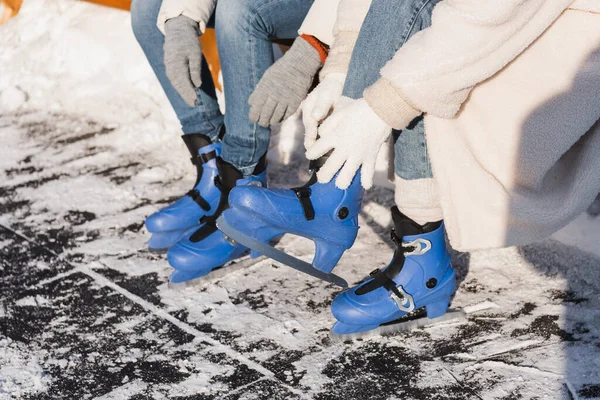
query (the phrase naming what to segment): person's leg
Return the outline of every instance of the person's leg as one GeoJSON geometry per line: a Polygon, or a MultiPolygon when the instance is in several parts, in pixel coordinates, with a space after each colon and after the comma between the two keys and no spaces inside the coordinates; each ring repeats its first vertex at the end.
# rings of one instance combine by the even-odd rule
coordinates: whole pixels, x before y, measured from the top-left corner
{"type": "Polygon", "coordinates": [[[200,133],[207,136],[213,141],[217,141],[223,123],[223,119],[217,102],[214,84],[209,70],[205,60],[203,60],[202,77],[202,86],[197,91],[197,104],[194,108],[187,105],[171,84],[165,73],[163,46],[164,42],[164,36],[157,27],[157,17],[163,0],[133,0],[131,7],[131,18],[134,35],[142,48],[162,87],[179,119],[184,133],[189,134],[200,133]]]}
{"type": "MultiPolygon", "coordinates": [[[[432,8],[441,0],[420,0],[412,1],[390,0],[374,0],[362,26],[352,57],[344,89],[343,95],[355,99],[361,98],[365,89],[376,82],[380,77],[379,71],[393,56],[400,47],[414,34],[430,25],[432,8]],[[398,19],[388,17],[402,15],[403,19],[400,25],[398,19]]],[[[402,131],[393,131],[396,151],[395,169],[398,174],[405,179],[413,179],[430,178],[432,175],[427,153],[424,137],[423,121],[421,117],[412,123],[410,127],[402,131]]]]}
{"type": "Polygon", "coordinates": [[[203,64],[202,77],[203,85],[197,91],[197,106],[193,107],[188,106],[171,84],[166,74],[163,58],[164,36],[156,26],[158,12],[161,6],[162,0],[134,0],[131,7],[131,16],[133,31],[180,121],[184,133],[183,140],[191,155],[196,168],[196,179],[193,190],[179,199],[149,216],[145,222],[145,226],[152,235],[148,241],[148,247],[151,252],[164,252],[184,236],[197,228],[200,218],[211,214],[217,207],[221,192],[214,186],[214,177],[216,173],[216,166],[214,158],[220,151],[219,135],[223,126],[223,117],[219,110],[212,78],[205,62],[203,64]]]}
{"type": "MultiPolygon", "coordinates": [[[[362,97],[363,91],[380,77],[379,71],[393,56],[398,49],[415,33],[431,25],[431,14],[434,7],[441,0],[421,0],[409,1],[387,0],[374,0],[360,32],[352,58],[343,95],[354,99],[362,97]],[[396,20],[388,16],[400,14],[405,16],[401,27],[399,28],[396,20]]],[[[432,171],[427,152],[424,130],[423,118],[419,117],[407,128],[401,131],[393,131],[394,147],[395,151],[394,166],[396,177],[396,203],[402,212],[420,223],[441,220],[441,214],[435,183],[432,178],[432,171]]]]}
{"type": "Polygon", "coordinates": [[[270,130],[250,122],[248,99],[263,74],[274,61],[272,39],[294,38],[313,0],[218,0],[215,14],[217,41],[223,76],[226,105],[226,132],[222,145],[223,152],[216,160],[218,179],[213,180],[221,193],[218,207],[210,216],[199,220],[203,224],[197,231],[176,243],[167,253],[167,258],[174,271],[170,278],[172,284],[187,282],[202,276],[240,256],[247,250],[244,246],[233,241],[217,229],[216,220],[229,205],[229,193],[235,187],[266,187],[266,153],[269,141],[270,130]]]}
{"type": "Polygon", "coordinates": [[[274,62],[272,39],[293,39],[312,4],[312,0],[219,0],[217,4],[215,25],[223,78],[226,107],[225,123],[227,132],[223,140],[223,159],[237,168],[246,176],[251,175],[260,158],[267,152],[271,130],[250,121],[248,115],[250,110],[248,99],[264,73],[274,62]]]}
{"type": "MultiPolygon", "coordinates": [[[[337,321],[332,330],[333,334],[345,338],[351,338],[353,334],[378,328],[381,324],[400,318],[416,309],[425,307],[428,318],[436,318],[445,314],[452,294],[455,288],[455,273],[450,264],[450,257],[445,246],[443,222],[438,218],[422,222],[407,214],[399,205],[391,210],[394,226],[392,237],[397,246],[390,264],[382,271],[376,270],[371,273],[371,279],[336,296],[332,304],[332,313],[337,321]]],[[[344,96],[356,99],[361,98],[364,90],[379,78],[379,71],[403,44],[415,33],[429,26],[433,8],[439,0],[374,0],[362,26],[352,58],[344,89],[344,96]]],[[[420,191],[425,183],[433,182],[424,136],[423,121],[420,117],[403,131],[394,133],[396,155],[395,166],[397,178],[422,185],[412,193],[417,198],[426,194],[420,191]]]]}

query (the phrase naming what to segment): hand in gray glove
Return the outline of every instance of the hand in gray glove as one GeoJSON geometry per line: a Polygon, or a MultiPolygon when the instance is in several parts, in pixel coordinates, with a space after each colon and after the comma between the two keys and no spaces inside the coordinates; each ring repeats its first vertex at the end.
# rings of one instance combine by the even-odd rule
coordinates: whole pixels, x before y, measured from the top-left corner
{"type": "Polygon", "coordinates": [[[189,106],[195,106],[197,95],[195,89],[201,86],[201,76],[202,54],[201,46],[199,40],[200,32],[198,23],[192,19],[182,15],[166,21],[165,26],[164,61],[167,76],[173,86],[189,106]]]}
{"type": "Polygon", "coordinates": [[[312,45],[302,38],[297,38],[287,53],[266,71],[248,101],[251,107],[249,115],[250,120],[266,127],[270,125],[278,123],[294,114],[300,104],[306,97],[315,76],[322,65],[319,53],[312,45]]]}

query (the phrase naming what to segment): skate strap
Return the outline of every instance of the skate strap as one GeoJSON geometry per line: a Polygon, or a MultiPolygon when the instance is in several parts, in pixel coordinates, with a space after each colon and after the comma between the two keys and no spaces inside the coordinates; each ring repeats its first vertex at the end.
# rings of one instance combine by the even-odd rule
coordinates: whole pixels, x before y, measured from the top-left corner
{"type": "Polygon", "coordinates": [[[204,211],[209,211],[211,207],[209,203],[203,198],[198,190],[194,189],[187,193],[188,196],[192,198],[192,200],[198,204],[204,211]]]}
{"type": "Polygon", "coordinates": [[[391,291],[400,298],[404,298],[397,288],[396,284],[393,280],[393,278],[397,277],[403,268],[406,258],[405,252],[410,250],[413,246],[408,247],[403,244],[401,239],[396,234],[394,229],[391,230],[391,240],[397,245],[397,249],[394,254],[392,261],[384,271],[377,269],[371,272],[370,275],[373,279],[357,289],[355,293],[358,295],[363,295],[368,293],[381,287],[383,287],[389,291],[391,291]]]}
{"type": "Polygon", "coordinates": [[[221,194],[218,206],[213,215],[200,217],[199,222],[202,226],[190,236],[189,240],[194,243],[200,242],[218,230],[216,223],[217,219],[222,213],[226,209],[229,207],[228,198],[231,188],[227,187],[223,184],[218,175],[214,180],[215,186],[220,190],[221,194]]]}
{"type": "Polygon", "coordinates": [[[205,217],[200,218],[199,222],[203,225],[199,229],[190,236],[190,241],[194,243],[200,242],[218,230],[216,226],[216,220],[211,217],[205,217]]]}
{"type": "Polygon", "coordinates": [[[392,292],[400,298],[403,299],[404,297],[397,288],[395,283],[392,278],[398,275],[397,274],[391,277],[387,274],[390,274],[390,269],[394,263],[394,261],[386,270],[382,271],[379,268],[371,272],[370,275],[373,279],[360,287],[354,292],[360,296],[368,293],[381,287],[383,287],[387,290],[392,292]]]}
{"type": "Polygon", "coordinates": [[[304,215],[307,221],[312,221],[315,217],[315,213],[313,205],[310,198],[311,194],[311,190],[310,187],[299,187],[295,188],[292,188],[300,202],[304,213],[304,215]]]}
{"type": "Polygon", "coordinates": [[[208,153],[196,154],[190,158],[190,159],[192,163],[193,164],[197,166],[202,165],[217,157],[217,153],[214,150],[209,152],[208,153]]]}

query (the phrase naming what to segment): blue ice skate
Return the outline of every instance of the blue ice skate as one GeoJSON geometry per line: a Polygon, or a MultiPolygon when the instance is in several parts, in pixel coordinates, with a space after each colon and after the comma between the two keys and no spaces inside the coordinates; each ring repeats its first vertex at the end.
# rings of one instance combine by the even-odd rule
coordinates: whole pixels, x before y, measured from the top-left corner
{"type": "Polygon", "coordinates": [[[193,189],[180,199],[147,217],[145,224],[147,229],[152,235],[148,242],[149,251],[155,253],[164,253],[179,240],[193,233],[198,228],[200,218],[206,215],[211,215],[216,210],[220,196],[220,191],[214,186],[214,180],[217,175],[216,158],[221,154],[221,143],[211,143],[207,137],[201,134],[191,134],[182,137],[191,155],[191,161],[197,168],[197,177],[193,189]]]}
{"type": "Polygon", "coordinates": [[[456,283],[455,272],[450,263],[450,255],[446,248],[443,222],[431,223],[421,226],[411,220],[394,207],[392,213],[395,228],[392,232],[392,238],[397,245],[397,249],[391,262],[386,269],[373,271],[369,280],[338,295],[332,303],[331,310],[337,321],[332,329],[332,336],[351,340],[353,334],[376,330],[381,326],[394,321],[418,309],[424,308],[427,318],[432,319],[442,317],[447,311],[451,297],[454,293],[456,283]]]}
{"type": "Polygon", "coordinates": [[[267,244],[270,240],[285,233],[295,234],[312,240],[315,244],[315,254],[311,266],[326,274],[330,274],[345,251],[353,245],[358,232],[358,215],[360,211],[363,193],[359,178],[360,174],[356,175],[349,188],[345,190],[338,189],[335,185],[335,178],[326,184],[318,183],[314,172],[309,182],[301,187],[290,189],[270,189],[255,187],[241,187],[233,189],[229,197],[230,208],[224,212],[219,224],[224,232],[255,251],[270,257],[305,272],[307,263],[278,250],[267,244]]]}
{"type": "Polygon", "coordinates": [[[264,156],[255,170],[255,174],[248,178],[243,178],[241,173],[235,168],[221,159],[217,158],[218,178],[214,181],[219,194],[219,202],[213,215],[201,217],[202,226],[198,228],[171,247],[167,254],[167,259],[175,271],[171,274],[170,283],[175,284],[190,281],[203,276],[244,254],[248,249],[230,239],[217,229],[216,220],[228,206],[228,195],[234,186],[242,187],[247,185],[261,187],[266,185],[266,159],[264,156]]]}

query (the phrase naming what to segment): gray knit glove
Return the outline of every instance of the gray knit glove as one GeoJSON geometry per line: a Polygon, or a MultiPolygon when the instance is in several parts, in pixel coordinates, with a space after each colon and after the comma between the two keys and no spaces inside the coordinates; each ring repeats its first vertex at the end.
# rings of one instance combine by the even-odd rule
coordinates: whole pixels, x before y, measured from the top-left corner
{"type": "Polygon", "coordinates": [[[165,28],[164,61],[167,76],[173,86],[189,106],[195,106],[197,95],[195,89],[201,86],[201,76],[202,54],[201,46],[199,40],[200,32],[198,23],[192,19],[182,15],[166,21],[165,28]]]}
{"type": "Polygon", "coordinates": [[[300,104],[306,97],[316,74],[322,65],[319,53],[312,45],[302,38],[297,38],[286,54],[266,71],[248,101],[251,107],[249,115],[250,120],[266,127],[270,125],[278,123],[294,114],[300,104]]]}

